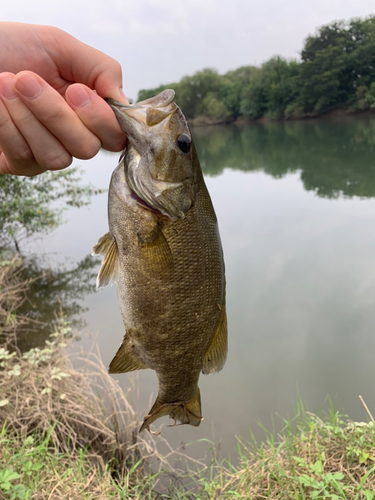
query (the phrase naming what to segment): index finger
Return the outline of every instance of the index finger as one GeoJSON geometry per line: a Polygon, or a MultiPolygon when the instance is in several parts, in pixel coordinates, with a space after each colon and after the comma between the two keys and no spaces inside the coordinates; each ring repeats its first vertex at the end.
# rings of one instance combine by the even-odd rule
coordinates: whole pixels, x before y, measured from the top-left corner
{"type": "Polygon", "coordinates": [[[71,155],[81,159],[89,159],[96,155],[101,146],[100,140],[85,126],[77,115],[71,108],[61,95],[37,75],[29,71],[24,71],[17,74],[14,79],[14,88],[17,94],[22,101],[45,127],[59,140],[71,155]]]}
{"type": "Polygon", "coordinates": [[[54,37],[50,36],[51,27],[40,27],[42,35],[45,39],[45,49],[58,67],[61,77],[70,82],[82,83],[94,90],[103,98],[110,97],[124,103],[129,104],[122,90],[122,69],[120,64],[116,60],[100,51],[82,42],[60,29],[54,28],[54,37]]]}

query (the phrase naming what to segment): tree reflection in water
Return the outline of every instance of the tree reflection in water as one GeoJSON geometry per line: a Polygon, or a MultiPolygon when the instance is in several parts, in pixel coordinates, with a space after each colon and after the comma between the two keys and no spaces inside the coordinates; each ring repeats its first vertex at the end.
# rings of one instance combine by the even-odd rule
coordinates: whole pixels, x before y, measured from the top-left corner
{"type": "Polygon", "coordinates": [[[81,328],[86,325],[81,316],[86,309],[80,303],[86,295],[95,291],[95,279],[97,272],[98,260],[88,255],[70,268],[63,266],[53,268],[44,263],[40,257],[28,257],[23,259],[23,266],[21,274],[21,279],[30,280],[30,287],[26,295],[26,299],[17,311],[17,314],[26,315],[32,320],[17,338],[17,347],[22,350],[43,346],[51,333],[61,312],[73,328],[81,328]]]}
{"type": "Polygon", "coordinates": [[[375,119],[369,116],[365,117],[326,118],[318,120],[302,121],[231,126],[199,127],[193,128],[193,136],[205,175],[218,175],[226,168],[245,171],[262,171],[278,179],[289,173],[299,172],[305,189],[309,191],[315,191],[318,196],[333,198],[343,197],[375,197],[375,119]]]}

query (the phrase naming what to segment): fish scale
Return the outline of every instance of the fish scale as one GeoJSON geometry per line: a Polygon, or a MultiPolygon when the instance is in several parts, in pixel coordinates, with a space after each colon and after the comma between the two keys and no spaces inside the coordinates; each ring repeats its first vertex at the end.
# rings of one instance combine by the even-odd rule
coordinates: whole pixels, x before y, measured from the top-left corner
{"type": "Polygon", "coordinates": [[[112,176],[108,199],[109,232],[99,240],[92,252],[105,254],[97,282],[98,288],[105,286],[113,279],[116,283],[120,308],[126,332],[121,345],[110,366],[110,374],[148,368],[155,370],[159,383],[158,395],[140,430],[149,429],[152,422],[163,416],[169,416],[176,422],[198,426],[202,419],[200,395],[198,384],[200,373],[214,373],[223,367],[227,353],[227,324],[225,306],[225,280],[223,255],[215,212],[203,178],[197,154],[184,116],[174,101],[174,92],[168,89],[155,97],[132,106],[126,106],[109,100],[121,127],[128,136],[128,146],[112,176]]]}

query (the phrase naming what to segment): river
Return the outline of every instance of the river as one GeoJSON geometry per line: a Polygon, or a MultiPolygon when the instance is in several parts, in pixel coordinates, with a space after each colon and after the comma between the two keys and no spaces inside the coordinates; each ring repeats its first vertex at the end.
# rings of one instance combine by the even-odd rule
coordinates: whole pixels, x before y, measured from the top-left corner
{"type": "MultiPolygon", "coordinates": [[[[198,429],[187,426],[163,427],[162,435],[174,446],[191,442],[188,453],[197,457],[209,446],[204,439],[214,442],[220,457],[236,456],[236,435],[246,442],[250,438],[249,429],[261,440],[260,422],[269,429],[273,418],[276,428],[282,428],[282,417],[292,417],[299,397],[311,411],[318,412],[327,407],[327,397],[331,399],[338,410],[343,410],[356,420],[366,420],[367,416],[358,398],[360,393],[375,415],[375,119],[370,117],[350,117],[294,122],[193,128],[193,134],[207,183],[218,217],[226,264],[229,335],[229,356],[223,372],[210,376],[201,376],[200,383],[204,420],[198,429]]],[[[69,221],[46,237],[33,243],[32,248],[39,253],[45,252],[52,267],[64,262],[67,257],[76,263],[87,255],[99,237],[107,231],[106,194],[95,197],[89,208],[69,209],[64,216],[69,221]]],[[[88,330],[96,334],[103,360],[108,365],[120,344],[124,331],[114,286],[98,292],[85,295],[81,301],[88,330]]],[[[146,414],[157,393],[157,383],[154,371],[144,370],[134,375],[119,375],[119,381],[125,389],[136,380],[137,390],[134,400],[142,415],[146,414]]],[[[99,187],[107,187],[119,155],[100,152],[93,160],[78,163],[86,169],[84,179],[99,187]]],[[[90,341],[84,336],[76,348],[89,349],[90,341]]]]}

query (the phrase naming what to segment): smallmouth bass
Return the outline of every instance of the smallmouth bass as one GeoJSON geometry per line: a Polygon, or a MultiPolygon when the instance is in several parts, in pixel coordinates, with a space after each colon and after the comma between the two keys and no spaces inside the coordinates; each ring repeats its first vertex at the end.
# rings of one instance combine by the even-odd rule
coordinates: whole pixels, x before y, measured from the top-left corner
{"type": "Polygon", "coordinates": [[[217,372],[224,366],[227,354],[227,323],[225,301],[225,279],[223,255],[215,212],[205,184],[198,158],[185,117],[174,101],[174,90],[165,90],[158,95],[134,105],[126,105],[107,99],[128,139],[128,143],[111,178],[108,201],[109,232],[99,239],[92,252],[93,256],[101,253],[104,257],[97,279],[97,288],[102,288],[114,280],[116,284],[120,308],[126,332],[120,347],[109,367],[109,373],[120,373],[149,368],[155,370],[159,383],[158,396],[140,428],[141,432],[162,416],[169,416],[177,423],[199,426],[202,419],[201,403],[198,382],[200,372],[207,374],[217,372]]]}

